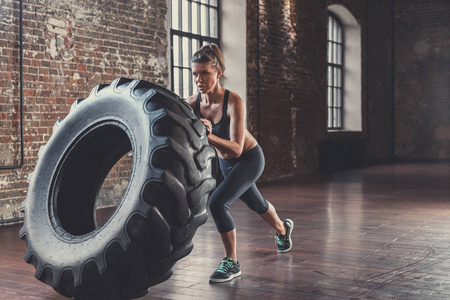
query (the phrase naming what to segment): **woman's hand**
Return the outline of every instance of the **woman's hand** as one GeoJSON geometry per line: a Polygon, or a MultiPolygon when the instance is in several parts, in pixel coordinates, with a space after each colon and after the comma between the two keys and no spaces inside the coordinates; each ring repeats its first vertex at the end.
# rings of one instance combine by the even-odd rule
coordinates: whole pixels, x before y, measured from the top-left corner
{"type": "Polygon", "coordinates": [[[200,118],[200,119],[205,126],[206,127],[207,135],[207,136],[212,133],[212,124],[209,120],[202,118],[200,118]]]}

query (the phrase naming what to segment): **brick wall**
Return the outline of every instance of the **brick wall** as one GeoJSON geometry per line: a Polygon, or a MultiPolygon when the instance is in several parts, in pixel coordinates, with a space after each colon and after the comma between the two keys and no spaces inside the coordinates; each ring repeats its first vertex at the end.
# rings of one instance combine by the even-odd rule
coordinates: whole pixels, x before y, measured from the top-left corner
{"type": "Polygon", "coordinates": [[[247,27],[248,31],[248,94],[247,98],[250,128],[253,134],[260,137],[260,143],[264,150],[266,158],[266,167],[262,180],[278,179],[300,173],[306,173],[317,170],[317,143],[324,135],[326,128],[326,115],[317,112],[326,111],[325,95],[326,87],[326,35],[327,13],[324,1],[284,1],[284,5],[280,5],[280,1],[260,1],[259,10],[256,1],[248,1],[247,9],[248,13],[247,27]]]}
{"type": "Polygon", "coordinates": [[[365,113],[366,143],[366,148],[365,160],[382,160],[391,158],[393,153],[393,87],[392,36],[392,0],[381,0],[379,1],[366,1],[366,26],[363,31],[366,37],[363,49],[365,60],[364,72],[365,76],[365,102],[366,106],[365,113]]]}
{"type": "Polygon", "coordinates": [[[259,1],[259,20],[257,2],[248,0],[248,77],[248,105],[250,128],[255,135],[260,134],[260,142],[265,152],[267,164],[262,180],[277,179],[297,174],[317,172],[319,167],[319,142],[326,140],[366,139],[366,159],[390,158],[392,150],[392,104],[391,22],[391,0],[380,1],[330,0],[325,1],[285,0],[281,6],[279,1],[259,1]],[[363,131],[359,133],[327,133],[326,85],[327,23],[327,7],[333,4],[341,4],[349,10],[361,26],[362,44],[362,95],[363,131]],[[370,68],[370,74],[365,75],[366,68],[370,68]]]}
{"type": "MultiPolygon", "coordinates": [[[[24,68],[24,145],[25,159],[23,168],[0,170],[0,221],[20,217],[19,207],[26,195],[27,188],[26,177],[34,168],[37,158],[37,151],[50,137],[54,123],[67,115],[71,103],[76,99],[86,97],[94,86],[100,83],[108,83],[118,77],[138,78],[154,82],[164,86],[168,86],[167,31],[165,25],[167,6],[166,0],[121,1],[29,0],[23,4],[24,68]]],[[[0,11],[2,17],[0,24],[0,166],[18,165],[20,158],[19,59],[19,1],[7,0],[1,2],[0,11]]],[[[108,179],[110,188],[104,190],[103,195],[107,198],[116,194],[120,194],[127,176],[126,169],[119,164],[108,179]]]]}
{"type": "MultiPolygon", "coordinates": [[[[319,144],[350,150],[355,144],[365,160],[391,159],[394,152],[399,158],[449,158],[450,131],[449,76],[449,3],[443,0],[421,1],[395,0],[395,23],[393,28],[392,0],[282,0],[253,1],[247,0],[247,96],[249,129],[260,141],[266,156],[266,168],[261,180],[266,181],[319,171],[319,144]],[[342,4],[351,12],[361,26],[362,44],[362,132],[329,134],[326,128],[326,69],[327,7],[332,4],[342,4]],[[392,66],[394,48],[395,70],[392,66]]],[[[121,1],[73,1],[28,0],[24,6],[24,145],[25,159],[23,168],[0,170],[0,220],[20,217],[19,207],[27,192],[26,176],[35,168],[38,150],[50,137],[55,121],[64,117],[75,99],[85,97],[96,84],[110,82],[119,76],[144,79],[168,86],[167,31],[166,25],[167,0],[121,1]]],[[[1,2],[0,42],[0,165],[14,165],[20,162],[20,117],[19,94],[18,1],[6,0],[1,2]]],[[[105,205],[117,201],[126,185],[130,154],[115,167],[106,181],[102,195],[105,205]]],[[[334,160],[343,159],[338,152],[334,160]]]]}
{"type": "Polygon", "coordinates": [[[396,116],[395,131],[395,155],[403,159],[450,159],[450,5],[450,1],[440,0],[422,1],[398,0],[395,3],[395,61],[395,73],[396,77],[395,86],[395,112],[396,116]]]}

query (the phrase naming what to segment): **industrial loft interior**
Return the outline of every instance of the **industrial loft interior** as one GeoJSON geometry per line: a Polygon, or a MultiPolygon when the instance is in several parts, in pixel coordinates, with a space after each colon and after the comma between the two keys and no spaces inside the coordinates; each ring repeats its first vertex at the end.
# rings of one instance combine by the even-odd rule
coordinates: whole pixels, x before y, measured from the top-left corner
{"type": "Polygon", "coordinates": [[[0,299],[237,299],[449,299],[450,207],[450,1],[446,0],[126,0],[3,0],[0,9],[0,299]],[[274,241],[277,232],[239,199],[228,208],[236,227],[236,249],[242,275],[224,283],[209,283],[209,278],[224,255],[224,249],[208,199],[225,180],[219,165],[220,148],[185,101],[200,93],[190,58],[204,45],[216,44],[224,56],[223,87],[232,93],[223,117],[230,117],[232,141],[238,125],[249,132],[262,149],[265,166],[256,183],[263,198],[273,204],[280,218],[293,220],[292,249],[280,254],[274,241]],[[242,98],[242,123],[235,121],[233,94],[242,98]]]}

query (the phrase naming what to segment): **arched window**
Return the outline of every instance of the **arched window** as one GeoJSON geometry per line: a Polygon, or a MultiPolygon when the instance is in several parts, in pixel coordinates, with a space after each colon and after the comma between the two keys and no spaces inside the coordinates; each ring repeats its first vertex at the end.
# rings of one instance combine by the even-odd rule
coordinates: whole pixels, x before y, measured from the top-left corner
{"type": "Polygon", "coordinates": [[[343,75],[343,53],[344,45],[343,28],[339,20],[331,13],[329,13],[328,22],[328,54],[327,58],[328,62],[328,129],[342,129],[343,119],[343,82],[344,84],[343,75]]]}
{"type": "Polygon", "coordinates": [[[170,33],[171,41],[171,80],[172,90],[184,100],[193,93],[193,86],[190,63],[191,56],[204,44],[214,43],[220,46],[219,39],[219,0],[171,0],[171,28],[170,33]]]}
{"type": "Polygon", "coordinates": [[[361,92],[362,88],[361,71],[361,28],[354,16],[342,5],[332,5],[328,7],[329,16],[328,21],[328,115],[328,131],[345,131],[362,132],[362,97],[361,92]]]}

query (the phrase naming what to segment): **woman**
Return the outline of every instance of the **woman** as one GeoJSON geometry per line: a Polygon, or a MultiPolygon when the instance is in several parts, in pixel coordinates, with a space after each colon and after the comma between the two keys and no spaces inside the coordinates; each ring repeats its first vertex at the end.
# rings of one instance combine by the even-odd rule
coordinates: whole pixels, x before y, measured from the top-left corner
{"type": "Polygon", "coordinates": [[[262,150],[255,139],[246,128],[246,111],[244,102],[238,95],[225,89],[222,85],[225,68],[224,60],[221,51],[215,44],[204,46],[193,55],[191,63],[193,78],[199,93],[188,98],[189,103],[196,114],[206,127],[209,143],[217,150],[221,170],[224,176],[224,180],[213,193],[209,200],[209,208],[224,246],[225,256],[217,269],[210,277],[210,282],[225,282],[241,275],[240,265],[237,259],[236,246],[236,231],[233,219],[228,211],[229,206],[238,198],[243,201],[276,231],[276,241],[278,252],[288,252],[292,246],[291,233],[294,226],[293,221],[289,219],[281,221],[272,205],[262,197],[255,184],[264,169],[264,158],[262,150]]]}

